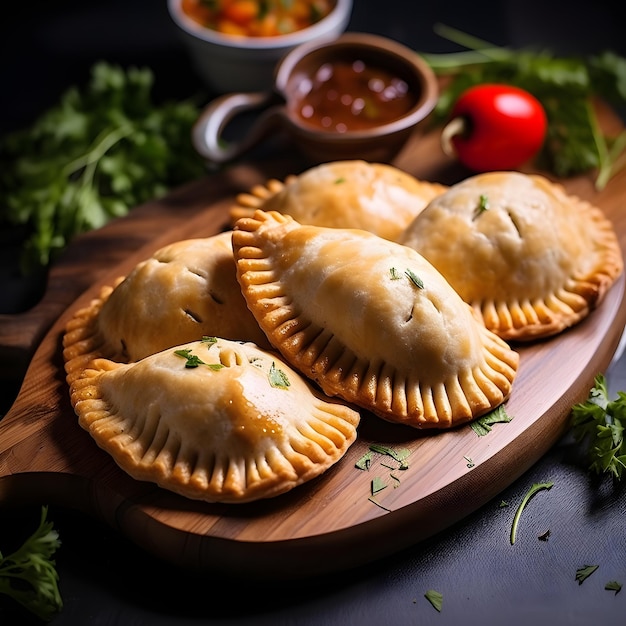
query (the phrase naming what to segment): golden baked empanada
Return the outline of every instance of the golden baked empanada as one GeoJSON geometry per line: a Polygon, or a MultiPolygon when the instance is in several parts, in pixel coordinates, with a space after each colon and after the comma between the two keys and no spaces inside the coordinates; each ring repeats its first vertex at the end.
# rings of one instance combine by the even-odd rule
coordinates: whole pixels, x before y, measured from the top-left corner
{"type": "Polygon", "coordinates": [[[204,335],[220,336],[229,339],[252,341],[264,348],[270,345],[247,307],[236,279],[230,231],[210,237],[180,241],[161,248],[148,259],[138,264],[124,280],[120,279],[115,287],[106,287],[90,305],[77,313],[68,325],[64,340],[64,357],[73,371],[71,377],[79,373],[81,365],[98,356],[124,362],[134,361],[172,346],[199,339],[204,335]]]}
{"type": "Polygon", "coordinates": [[[237,205],[230,210],[233,223],[241,217],[252,215],[257,208],[267,211],[277,211],[292,216],[298,223],[338,228],[357,228],[366,230],[387,239],[395,239],[432,198],[448,188],[441,184],[422,181],[399,169],[387,164],[371,163],[360,160],[330,162],[316,166],[297,176],[291,176],[283,184],[275,180],[268,181],[267,187],[257,186],[248,194],[239,194],[237,205]]]}
{"type": "Polygon", "coordinates": [[[325,397],[293,370],[276,354],[261,350],[256,345],[213,338],[206,339],[168,349],[132,364],[122,364],[98,358],[70,385],[71,399],[80,424],[123,470],[136,479],[150,481],[186,497],[211,502],[239,503],[276,496],[320,475],[340,459],[355,439],[360,415],[348,406],[325,397]]]}
{"type": "Polygon", "coordinates": [[[387,420],[421,428],[445,428],[465,422],[491,410],[508,398],[518,366],[518,354],[476,320],[471,310],[432,265],[412,249],[360,230],[328,228],[299,224],[288,215],[258,210],[253,217],[240,219],[233,233],[233,248],[237,266],[237,276],[250,309],[271,342],[291,365],[318,383],[328,395],[336,395],[387,420]]]}
{"type": "Polygon", "coordinates": [[[454,185],[431,202],[397,240],[424,255],[440,271],[465,301],[471,304],[486,326],[504,339],[523,341],[554,335],[579,322],[598,304],[624,268],[618,241],[612,226],[599,208],[566,193],[562,187],[541,176],[510,172],[493,172],[474,176],[454,185]]]}

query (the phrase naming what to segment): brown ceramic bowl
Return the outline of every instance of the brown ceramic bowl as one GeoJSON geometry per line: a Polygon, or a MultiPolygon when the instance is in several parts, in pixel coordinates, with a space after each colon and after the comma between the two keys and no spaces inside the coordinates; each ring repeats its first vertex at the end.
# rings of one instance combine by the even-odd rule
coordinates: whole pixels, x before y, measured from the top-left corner
{"type": "Polygon", "coordinates": [[[278,64],[275,71],[274,89],[270,92],[234,93],[222,96],[211,102],[199,117],[193,132],[194,146],[203,157],[214,163],[228,162],[242,155],[268,135],[279,130],[285,131],[300,151],[311,160],[318,163],[334,160],[361,159],[370,161],[388,162],[393,159],[416,129],[434,108],[438,97],[438,85],[433,71],[416,52],[388,38],[362,33],[347,33],[330,41],[304,44],[291,51],[278,64]],[[238,115],[258,110],[259,116],[241,141],[226,141],[223,136],[227,127],[238,115]],[[340,111],[342,99],[356,104],[354,119],[340,111]],[[382,101],[372,99],[396,87],[396,92],[382,101]],[[308,100],[322,84],[321,100],[308,100]],[[319,79],[335,74],[335,85],[319,79]]]}

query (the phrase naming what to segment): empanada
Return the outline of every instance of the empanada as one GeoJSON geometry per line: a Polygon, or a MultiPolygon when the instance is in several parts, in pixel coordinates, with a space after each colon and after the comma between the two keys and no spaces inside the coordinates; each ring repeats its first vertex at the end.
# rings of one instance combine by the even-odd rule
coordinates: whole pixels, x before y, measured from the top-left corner
{"type": "Polygon", "coordinates": [[[492,172],[471,177],[451,187],[432,201],[397,240],[415,249],[433,264],[483,320],[486,327],[506,340],[524,341],[554,335],[582,320],[601,300],[624,268],[618,240],[611,224],[599,208],[566,193],[562,187],[541,176],[510,172],[492,172]]]}
{"type": "Polygon", "coordinates": [[[236,279],[230,231],[206,238],[192,239],[172,243],[158,250],[149,258],[139,263],[124,280],[120,279],[114,287],[108,286],[85,308],[79,311],[69,323],[64,338],[64,358],[72,372],[68,372],[70,379],[79,373],[82,366],[94,357],[103,357],[122,362],[132,362],[170,347],[209,335],[238,340],[252,341],[264,348],[270,345],[247,307],[236,279]]]}
{"type": "Polygon", "coordinates": [[[233,247],[242,294],[269,340],[295,368],[319,384],[328,395],[340,397],[387,420],[421,428],[447,428],[471,420],[495,408],[509,396],[520,356],[475,319],[472,311],[434,267],[414,250],[364,231],[301,225],[288,215],[258,210],[252,218],[240,218],[233,233],[233,247]]]}
{"type": "Polygon", "coordinates": [[[316,166],[298,175],[289,177],[283,184],[275,180],[269,181],[266,187],[256,186],[250,193],[237,196],[238,204],[231,209],[231,218],[234,224],[239,217],[252,216],[256,207],[266,211],[277,211],[289,215],[302,224],[341,228],[360,228],[391,240],[395,239],[430,200],[448,188],[441,184],[422,181],[399,169],[387,164],[371,163],[360,160],[330,162],[316,166]]]}
{"type": "Polygon", "coordinates": [[[360,416],[358,412],[321,394],[277,355],[260,349],[256,345],[212,338],[167,349],[131,365],[98,358],[70,385],[71,401],[81,425],[121,468],[134,478],[152,482],[186,497],[210,502],[241,503],[279,495],[322,474],[340,459],[355,439],[360,416]]]}

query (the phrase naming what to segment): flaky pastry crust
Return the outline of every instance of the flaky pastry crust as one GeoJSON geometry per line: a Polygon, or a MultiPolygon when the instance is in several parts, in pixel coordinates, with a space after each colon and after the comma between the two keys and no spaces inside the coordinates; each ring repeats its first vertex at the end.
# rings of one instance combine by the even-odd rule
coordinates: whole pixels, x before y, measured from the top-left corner
{"type": "Polygon", "coordinates": [[[341,228],[357,228],[366,230],[384,238],[393,240],[407,227],[432,198],[448,188],[438,183],[422,181],[391,165],[353,160],[326,163],[316,166],[298,175],[288,177],[284,184],[274,179],[269,181],[266,186],[256,186],[248,193],[239,195],[235,206],[231,208],[231,218],[233,225],[238,218],[251,216],[257,208],[267,211],[276,211],[289,215],[302,224],[341,228]]]}
{"type": "Polygon", "coordinates": [[[97,298],[76,313],[67,325],[63,343],[67,374],[71,379],[77,376],[85,365],[93,358],[102,357],[125,363],[133,362],[172,346],[198,339],[205,335],[218,336],[230,339],[252,341],[263,347],[270,347],[266,338],[248,309],[237,282],[231,242],[231,232],[225,232],[211,237],[179,241],[159,249],[149,258],[139,263],[127,277],[122,277],[113,285],[104,287],[97,298]]]}
{"type": "Polygon", "coordinates": [[[80,424],[123,470],[137,480],[149,481],[188,498],[210,502],[241,503],[277,496],[322,474],[341,459],[355,439],[360,414],[346,405],[323,396],[283,361],[278,354],[259,349],[256,345],[214,338],[190,343],[162,351],[136,363],[124,364],[97,358],[70,385],[71,401],[80,424]]]}
{"type": "Polygon", "coordinates": [[[472,307],[490,330],[509,341],[526,341],[555,335],[581,321],[601,302],[608,290],[623,270],[623,260],[618,240],[612,225],[599,208],[565,192],[563,187],[541,176],[510,172],[493,172],[474,176],[451,187],[432,201],[398,239],[399,243],[412,247],[429,260],[472,307]]]}
{"type": "Polygon", "coordinates": [[[316,382],[328,395],[340,397],[387,420],[419,428],[446,428],[467,422],[495,408],[509,396],[519,361],[518,354],[476,320],[471,310],[432,265],[414,250],[364,231],[301,225],[283,213],[257,211],[253,217],[239,219],[233,234],[233,248],[243,296],[270,341],[292,366],[316,382]]]}

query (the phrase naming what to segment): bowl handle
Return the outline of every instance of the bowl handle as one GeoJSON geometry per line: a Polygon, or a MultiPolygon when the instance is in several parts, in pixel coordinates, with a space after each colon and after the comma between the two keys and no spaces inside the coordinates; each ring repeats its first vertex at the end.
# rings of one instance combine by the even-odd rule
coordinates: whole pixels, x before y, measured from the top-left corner
{"type": "Polygon", "coordinates": [[[285,110],[284,101],[274,92],[229,93],[216,98],[205,107],[193,127],[192,132],[192,142],[195,149],[201,156],[209,161],[219,164],[234,160],[263,140],[271,131],[285,119],[285,110]],[[240,141],[224,140],[223,133],[229,123],[236,117],[248,112],[264,109],[260,117],[253,122],[251,127],[240,141]]]}

